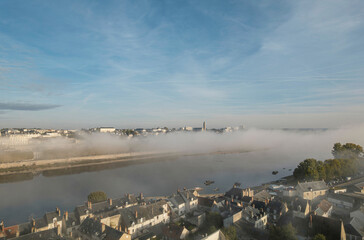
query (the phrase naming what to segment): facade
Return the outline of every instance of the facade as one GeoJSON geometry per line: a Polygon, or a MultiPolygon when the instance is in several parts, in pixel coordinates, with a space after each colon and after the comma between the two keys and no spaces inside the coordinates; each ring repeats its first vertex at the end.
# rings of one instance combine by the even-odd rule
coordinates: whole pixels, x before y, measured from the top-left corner
{"type": "Polygon", "coordinates": [[[297,192],[297,195],[302,198],[308,200],[312,200],[316,198],[317,197],[326,195],[328,191],[328,188],[325,182],[323,181],[315,181],[311,182],[304,182],[302,183],[298,182],[298,184],[296,188],[297,192]]]}
{"type": "Polygon", "coordinates": [[[114,133],[116,129],[113,127],[101,127],[96,129],[101,133],[114,133]]]}
{"type": "Polygon", "coordinates": [[[136,206],[131,207],[120,210],[120,225],[123,230],[129,234],[134,238],[143,234],[142,230],[147,229],[161,223],[170,223],[170,210],[168,205],[166,201],[160,201],[155,203],[146,205],[136,206]]]}

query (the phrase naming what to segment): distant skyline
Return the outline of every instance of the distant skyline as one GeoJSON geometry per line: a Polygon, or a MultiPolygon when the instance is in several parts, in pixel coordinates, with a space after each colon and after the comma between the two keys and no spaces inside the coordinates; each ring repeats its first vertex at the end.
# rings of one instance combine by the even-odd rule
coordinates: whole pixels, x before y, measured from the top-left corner
{"type": "Polygon", "coordinates": [[[39,1],[1,0],[0,5],[0,127],[85,128],[101,126],[113,126],[118,128],[200,126],[205,120],[208,128],[245,125],[249,127],[276,128],[329,128],[364,123],[364,0],[296,1],[217,1],[211,0],[187,1],[70,1],[39,1]]]}

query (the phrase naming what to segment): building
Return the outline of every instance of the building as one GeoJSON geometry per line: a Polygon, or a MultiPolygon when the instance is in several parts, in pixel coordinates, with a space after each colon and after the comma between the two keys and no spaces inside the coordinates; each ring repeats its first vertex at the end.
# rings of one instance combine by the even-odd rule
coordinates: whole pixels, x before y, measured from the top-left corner
{"type": "Polygon", "coordinates": [[[355,199],[352,198],[343,194],[338,194],[330,193],[328,196],[327,200],[335,207],[336,207],[349,210],[353,209],[355,203],[355,199]]]}
{"type": "Polygon", "coordinates": [[[325,235],[326,239],[329,240],[346,240],[346,234],[342,220],[330,218],[314,215],[310,215],[309,224],[309,231],[311,236],[314,236],[318,234],[322,234],[325,235]]]}
{"type": "Polygon", "coordinates": [[[203,124],[202,131],[206,131],[207,130],[206,127],[206,122],[204,120],[203,124]]]}
{"type": "Polygon", "coordinates": [[[268,221],[268,215],[263,211],[250,206],[248,206],[242,210],[242,220],[246,223],[252,227],[259,229],[265,229],[268,221]]]}
{"type": "Polygon", "coordinates": [[[177,240],[184,239],[188,236],[189,232],[184,226],[179,226],[175,224],[169,224],[165,226],[164,226],[162,230],[163,234],[163,239],[166,240],[177,240]]]}
{"type": "Polygon", "coordinates": [[[131,240],[131,236],[128,234],[119,230],[110,227],[93,218],[87,217],[82,223],[78,229],[77,232],[77,237],[79,237],[82,239],[109,240],[107,239],[124,240],[131,240]]]}
{"type": "Polygon", "coordinates": [[[293,217],[302,218],[300,219],[305,219],[308,215],[310,211],[310,205],[308,200],[305,200],[300,198],[296,198],[292,203],[292,207],[293,217]]]}
{"type": "Polygon", "coordinates": [[[325,182],[323,181],[315,181],[311,182],[301,182],[303,183],[298,182],[298,184],[296,188],[298,196],[304,199],[311,200],[315,199],[316,197],[326,195],[328,191],[328,188],[325,182]]]}
{"type": "Polygon", "coordinates": [[[96,129],[98,130],[97,131],[101,133],[114,133],[116,129],[113,127],[100,127],[96,129]]]}
{"type": "Polygon", "coordinates": [[[170,209],[166,201],[160,201],[155,203],[145,205],[135,206],[123,209],[120,210],[120,225],[123,230],[129,234],[134,238],[139,236],[143,234],[143,230],[150,228],[156,225],[161,223],[165,224],[170,222],[170,209]]]}
{"type": "Polygon", "coordinates": [[[327,200],[323,199],[317,206],[314,211],[315,215],[326,217],[330,217],[333,209],[333,205],[329,202],[327,200]]]}
{"type": "Polygon", "coordinates": [[[235,185],[229,191],[225,193],[225,197],[227,197],[236,200],[242,200],[244,196],[253,197],[254,195],[254,191],[249,188],[245,189],[240,188],[235,185]]]}

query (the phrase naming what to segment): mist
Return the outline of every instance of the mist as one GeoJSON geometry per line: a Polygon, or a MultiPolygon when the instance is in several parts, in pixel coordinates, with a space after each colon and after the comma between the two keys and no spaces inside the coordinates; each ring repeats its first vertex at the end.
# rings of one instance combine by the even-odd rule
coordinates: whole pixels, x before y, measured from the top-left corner
{"type": "Polygon", "coordinates": [[[345,126],[337,129],[317,130],[292,130],[262,129],[252,128],[236,132],[219,134],[212,132],[174,132],[155,136],[155,135],[131,137],[97,133],[82,135],[80,139],[58,138],[36,141],[31,147],[34,152],[42,152],[42,159],[53,158],[107,154],[123,153],[128,152],[175,152],[183,154],[197,154],[247,152],[263,152],[271,154],[273,156],[281,156],[281,160],[290,161],[290,159],[300,157],[302,160],[306,158],[316,158],[322,160],[332,158],[331,151],[334,143],[339,142],[343,143],[352,142],[360,145],[364,145],[364,124],[359,125],[345,126]]]}

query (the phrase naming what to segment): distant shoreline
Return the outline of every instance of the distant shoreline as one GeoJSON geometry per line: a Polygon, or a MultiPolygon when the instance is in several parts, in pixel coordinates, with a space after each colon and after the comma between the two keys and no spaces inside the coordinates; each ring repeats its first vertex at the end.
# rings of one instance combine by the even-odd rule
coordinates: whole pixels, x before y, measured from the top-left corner
{"type": "Polygon", "coordinates": [[[209,155],[230,154],[245,153],[250,151],[244,150],[236,150],[232,151],[220,151],[204,153],[194,153],[172,152],[135,152],[116,154],[89,156],[57,159],[45,160],[30,160],[7,163],[0,163],[0,183],[6,181],[8,176],[10,181],[15,180],[17,175],[24,175],[27,179],[45,172],[55,171],[61,172],[64,170],[70,172],[74,169],[89,168],[85,170],[86,172],[90,168],[104,167],[107,168],[107,165],[126,164],[126,165],[164,160],[171,158],[186,156],[198,156],[209,155]]]}

